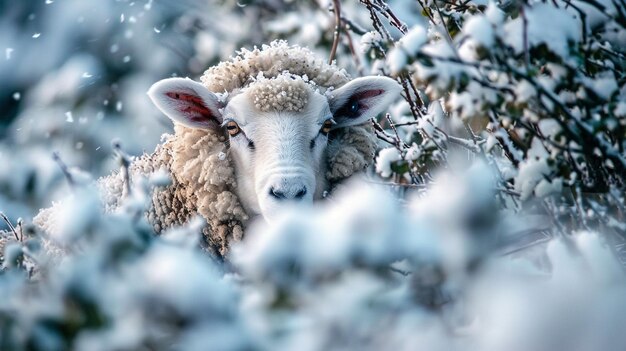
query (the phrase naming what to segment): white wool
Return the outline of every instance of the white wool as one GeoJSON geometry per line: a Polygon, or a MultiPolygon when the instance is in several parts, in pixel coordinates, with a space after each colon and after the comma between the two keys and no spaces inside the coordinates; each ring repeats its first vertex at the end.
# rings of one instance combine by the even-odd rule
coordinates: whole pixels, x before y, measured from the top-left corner
{"type": "Polygon", "coordinates": [[[289,46],[287,42],[279,40],[253,50],[241,49],[238,55],[207,70],[201,78],[202,83],[212,92],[232,91],[247,86],[262,72],[265,78],[275,78],[287,72],[293,75],[302,77],[306,75],[311,82],[322,88],[333,86],[338,87],[348,82],[349,76],[346,71],[334,65],[330,65],[324,60],[316,57],[309,49],[298,46],[289,46]]]}
{"type": "Polygon", "coordinates": [[[247,89],[252,95],[254,104],[257,109],[263,112],[272,111],[290,111],[299,112],[303,110],[307,103],[309,94],[311,87],[304,78],[284,72],[276,77],[268,79],[260,73],[255,82],[247,89]]]}

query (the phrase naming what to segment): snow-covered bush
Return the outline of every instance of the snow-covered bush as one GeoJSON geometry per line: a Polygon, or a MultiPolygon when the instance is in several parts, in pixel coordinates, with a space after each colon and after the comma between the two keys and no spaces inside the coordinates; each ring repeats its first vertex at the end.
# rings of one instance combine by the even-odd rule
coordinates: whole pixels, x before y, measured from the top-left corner
{"type": "Polygon", "coordinates": [[[35,2],[0,2],[0,105],[2,112],[0,123],[0,209],[2,213],[0,239],[0,350],[223,350],[431,349],[436,350],[625,350],[626,278],[622,264],[625,238],[626,4],[618,0],[497,1],[284,1],[106,1],[50,0],[35,2]],[[225,262],[216,262],[199,246],[202,220],[156,235],[143,216],[149,203],[148,189],[165,183],[157,176],[134,180],[118,210],[105,212],[92,180],[115,168],[109,144],[117,137],[132,156],[153,148],[166,128],[144,94],[153,81],[172,76],[197,76],[238,49],[284,38],[328,58],[336,42],[335,61],[353,75],[384,74],[402,83],[404,99],[373,124],[380,142],[376,165],[360,180],[341,186],[316,208],[296,208],[271,224],[255,221],[225,262]],[[63,195],[70,195],[59,204],[58,235],[45,236],[30,224],[29,217],[63,195]],[[66,164],[90,171],[80,173],[66,164]]]}
{"type": "Polygon", "coordinates": [[[406,101],[390,111],[390,118],[385,124],[389,130],[379,129],[380,138],[390,145],[379,154],[377,170],[381,176],[414,185],[428,185],[431,172],[439,167],[450,167],[452,150],[461,150],[471,158],[485,160],[496,170],[497,178],[493,185],[503,206],[546,215],[553,220],[553,231],[563,233],[581,229],[598,228],[621,246],[626,236],[624,211],[626,179],[626,116],[624,112],[626,97],[626,5],[621,1],[579,1],[484,2],[419,2],[426,21],[410,28],[404,25],[382,1],[362,1],[372,14],[375,24],[387,18],[402,34],[398,40],[379,24],[367,45],[371,57],[384,62],[377,66],[396,77],[404,84],[406,101]]]}
{"type": "Polygon", "coordinates": [[[493,195],[491,170],[480,164],[461,174],[447,173],[434,178],[438,185],[404,204],[389,190],[361,180],[347,185],[328,202],[316,208],[291,212],[271,225],[260,222],[248,231],[250,238],[235,249],[229,267],[216,264],[197,247],[201,223],[194,222],[155,238],[141,213],[148,205],[145,193],[150,181],[139,182],[118,212],[104,215],[98,208],[100,200],[89,182],[76,181],[71,199],[66,211],[63,222],[65,235],[45,239],[16,227],[16,233],[5,233],[0,308],[0,348],[15,350],[124,350],[147,349],[163,350],[338,349],[408,349],[463,350],[469,347],[479,350],[621,349],[626,346],[620,327],[626,320],[626,275],[607,244],[595,233],[583,232],[546,243],[547,250],[535,256],[503,256],[503,234],[520,229],[523,224],[511,224],[508,214],[492,210],[497,200],[493,195]]]}
{"type": "Polygon", "coordinates": [[[57,224],[62,228],[55,237],[45,237],[21,228],[1,238],[4,251],[0,288],[3,298],[0,304],[0,350],[102,350],[173,349],[196,350],[208,347],[222,350],[242,350],[251,348],[251,343],[237,307],[239,297],[235,288],[222,279],[223,271],[198,249],[200,223],[192,222],[188,227],[170,231],[157,239],[142,214],[148,205],[146,191],[150,185],[148,181],[139,182],[126,199],[121,210],[115,213],[104,214],[99,193],[91,181],[80,181],[74,176],[73,193],[65,202],[57,224]]]}

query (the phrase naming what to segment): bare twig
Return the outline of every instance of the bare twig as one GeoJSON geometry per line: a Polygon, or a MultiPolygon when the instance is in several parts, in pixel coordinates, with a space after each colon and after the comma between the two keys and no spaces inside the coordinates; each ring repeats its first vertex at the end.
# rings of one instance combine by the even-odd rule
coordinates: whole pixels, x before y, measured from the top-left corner
{"type": "MultiPolygon", "coordinates": [[[[393,122],[391,118],[389,113],[387,113],[386,118],[389,124],[395,135],[395,146],[399,153],[404,159],[405,153],[404,149],[409,147],[405,142],[401,140],[398,131],[393,122]]],[[[412,183],[418,183],[418,179],[413,169],[409,163],[408,172],[411,179],[412,183]]]]}
{"type": "Polygon", "coordinates": [[[370,0],[360,0],[360,2],[364,4],[369,12],[371,21],[374,28],[385,40],[392,41],[393,39],[389,32],[387,30],[382,23],[380,19],[376,13],[374,6],[370,0]]]}
{"type": "Polygon", "coordinates": [[[441,22],[441,24],[447,36],[448,42],[451,43],[453,42],[452,36],[447,27],[446,24],[444,17],[437,3],[437,1],[433,1],[433,3],[437,12],[439,15],[441,22]]]}
{"type": "Polygon", "coordinates": [[[520,10],[520,14],[522,19],[523,29],[523,38],[524,58],[524,62],[526,71],[528,72],[530,65],[530,57],[528,43],[528,20],[526,15],[524,6],[521,6],[520,10]]]}
{"type": "Polygon", "coordinates": [[[376,0],[377,4],[372,4],[373,8],[375,8],[382,15],[388,19],[390,24],[399,30],[403,35],[407,33],[408,29],[407,25],[398,18],[384,1],[376,0]]]}
{"type": "Polygon", "coordinates": [[[23,242],[24,238],[23,227],[23,220],[22,218],[18,218],[17,222],[18,230],[19,228],[20,240],[18,241],[23,242]]]}
{"type": "Polygon", "coordinates": [[[20,241],[16,230],[6,215],[2,212],[0,212],[0,217],[5,221],[9,228],[13,233],[17,241],[20,241]]]}
{"type": "Polygon", "coordinates": [[[396,128],[391,118],[389,113],[387,113],[385,117],[389,124],[395,135],[395,145],[398,150],[398,151],[402,152],[402,147],[408,147],[408,145],[402,141],[396,128]]]}
{"type": "MultiPolygon", "coordinates": [[[[425,107],[425,104],[420,95],[415,85],[406,72],[403,74],[407,74],[406,81],[411,89],[416,99],[415,103],[419,109],[418,110],[425,107]]],[[[420,115],[422,114],[420,111],[420,115]]]]}
{"type": "Polygon", "coordinates": [[[382,127],[378,122],[373,119],[371,121],[375,131],[375,135],[380,139],[391,145],[395,146],[397,144],[396,143],[393,137],[387,133],[386,133],[382,127]]]}
{"type": "Polygon", "coordinates": [[[359,35],[363,35],[367,33],[369,31],[355,22],[343,16],[341,16],[341,18],[342,22],[346,25],[347,29],[348,29],[355,33],[359,35]]]}
{"type": "Polygon", "coordinates": [[[404,183],[392,182],[386,182],[378,181],[366,180],[367,183],[385,186],[400,187],[406,188],[423,189],[427,189],[427,186],[424,184],[412,184],[414,183],[408,184],[404,183]]]}
{"type": "MultiPolygon", "coordinates": [[[[363,66],[357,52],[356,51],[354,46],[352,37],[349,30],[347,23],[346,26],[346,30],[345,32],[348,43],[349,48],[354,61],[355,61],[356,67],[360,75],[364,75],[365,73],[363,67],[363,66]]],[[[343,21],[343,16],[342,19],[343,21]]]]}
{"type": "Polygon", "coordinates": [[[64,163],[60,157],[59,153],[55,151],[52,156],[53,156],[53,160],[58,164],[61,169],[71,188],[72,188],[76,185],[75,181],[73,177],[69,171],[69,169],[65,163],[64,163]]]}
{"type": "Polygon", "coordinates": [[[446,135],[447,140],[451,143],[462,147],[472,152],[477,154],[481,152],[481,150],[479,146],[473,141],[468,140],[461,138],[448,135],[446,135]]]}
{"type": "Polygon", "coordinates": [[[418,120],[421,116],[421,112],[418,107],[416,103],[412,98],[410,88],[409,90],[409,85],[408,81],[410,81],[409,77],[404,77],[407,75],[402,75],[404,76],[400,77],[400,82],[403,88],[405,95],[405,99],[408,103],[410,108],[410,110],[414,118],[414,119],[418,120]]]}
{"type": "Polygon", "coordinates": [[[335,57],[340,37],[341,23],[341,15],[340,0],[333,0],[333,9],[335,20],[335,26],[333,42],[330,54],[329,60],[329,64],[333,64],[332,63],[335,57]]]}
{"type": "Polygon", "coordinates": [[[120,162],[121,170],[124,180],[124,187],[126,195],[127,196],[131,195],[130,178],[130,174],[129,170],[130,164],[130,157],[122,150],[120,142],[116,140],[112,142],[112,144],[114,151],[118,157],[118,161],[120,162]]]}
{"type": "Polygon", "coordinates": [[[411,122],[395,123],[394,124],[395,127],[399,127],[413,125],[417,125],[421,123],[420,121],[409,121],[411,122]]]}
{"type": "Polygon", "coordinates": [[[412,272],[402,270],[394,267],[393,266],[389,266],[389,270],[396,273],[401,274],[401,275],[406,277],[410,275],[411,273],[412,272]]]}

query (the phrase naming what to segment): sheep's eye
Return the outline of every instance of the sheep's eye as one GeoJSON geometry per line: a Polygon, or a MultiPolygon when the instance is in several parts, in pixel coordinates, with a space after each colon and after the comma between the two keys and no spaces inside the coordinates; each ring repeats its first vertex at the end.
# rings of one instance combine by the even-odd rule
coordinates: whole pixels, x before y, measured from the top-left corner
{"type": "Polygon", "coordinates": [[[334,121],[329,119],[324,122],[320,131],[322,134],[327,135],[330,131],[334,123],[334,121]]]}
{"type": "Polygon", "coordinates": [[[229,121],[226,125],[226,128],[230,136],[235,136],[241,132],[241,130],[237,123],[233,121],[229,121]]]}
{"type": "Polygon", "coordinates": [[[350,105],[349,106],[349,112],[352,114],[356,114],[354,113],[358,112],[360,106],[358,101],[352,101],[350,105]]]}

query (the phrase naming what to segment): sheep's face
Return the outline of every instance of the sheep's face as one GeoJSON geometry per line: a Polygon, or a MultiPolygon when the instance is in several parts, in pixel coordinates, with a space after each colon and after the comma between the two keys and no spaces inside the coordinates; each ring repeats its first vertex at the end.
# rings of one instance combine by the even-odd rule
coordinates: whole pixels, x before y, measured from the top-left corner
{"type": "Polygon", "coordinates": [[[321,196],[326,187],[324,153],[328,138],[328,134],[334,122],[327,100],[324,96],[312,92],[308,93],[308,101],[300,111],[260,111],[254,103],[255,98],[251,91],[246,91],[231,99],[224,110],[223,123],[230,138],[230,148],[236,171],[240,198],[248,211],[254,213],[261,213],[268,218],[286,203],[310,203],[321,196]]]}
{"type": "MultiPolygon", "coordinates": [[[[326,164],[325,151],[330,130],[362,123],[382,112],[396,96],[400,89],[397,83],[391,79],[383,77],[366,77],[356,79],[324,96],[301,81],[295,82],[293,88],[288,90],[289,94],[270,86],[251,86],[233,94],[224,102],[200,84],[187,79],[173,78],[160,81],[151,88],[149,94],[155,104],[172,119],[189,127],[220,131],[227,134],[237,179],[237,194],[250,216],[260,214],[268,220],[274,218],[284,206],[291,206],[295,204],[308,204],[321,197],[328,184],[324,176],[326,164]]],[[[288,88],[283,79],[280,86],[288,88]]]]}

